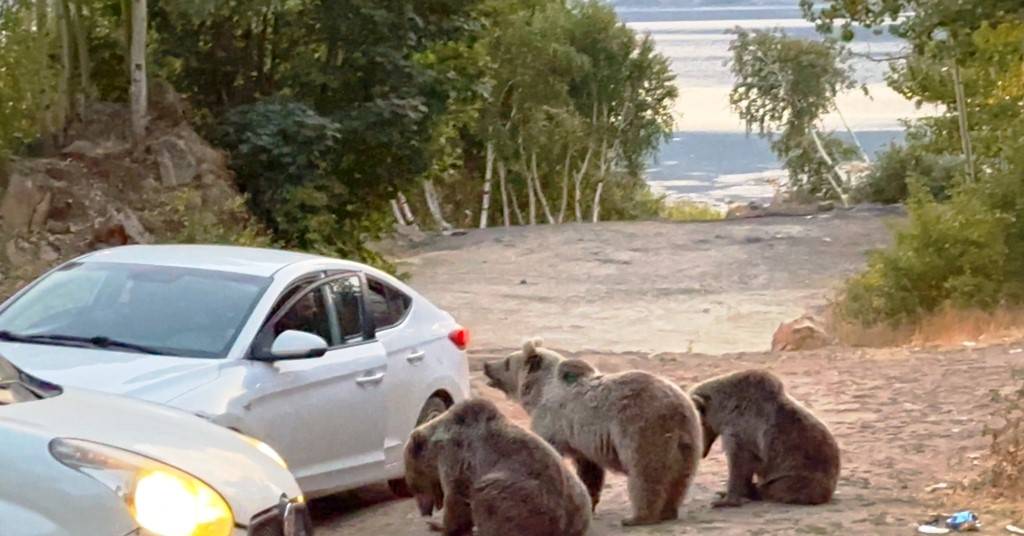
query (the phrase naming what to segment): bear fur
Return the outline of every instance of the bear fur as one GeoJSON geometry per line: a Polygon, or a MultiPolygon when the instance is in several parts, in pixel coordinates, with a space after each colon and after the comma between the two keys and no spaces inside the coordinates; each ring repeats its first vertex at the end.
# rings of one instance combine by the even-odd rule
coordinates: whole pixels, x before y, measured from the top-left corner
{"type": "Polygon", "coordinates": [[[714,506],[739,506],[748,500],[763,500],[782,503],[814,505],[829,502],[835,490],[840,472],[840,450],[831,432],[814,414],[787,394],[779,378],[767,371],[747,370],[713,378],[691,387],[689,393],[700,413],[703,427],[705,458],[716,439],[721,435],[729,469],[728,488],[714,506]]]}
{"type": "Polygon", "coordinates": [[[563,463],[561,456],[540,438],[506,419],[492,402],[476,399],[458,404],[442,415],[415,429],[405,449],[406,482],[416,498],[422,515],[426,516],[443,507],[443,525],[431,524],[431,528],[450,536],[473,534],[474,525],[479,536],[585,536],[591,520],[589,495],[582,482],[563,463]]]}
{"type": "Polygon", "coordinates": [[[603,375],[585,361],[566,358],[543,347],[540,340],[531,340],[519,351],[502,360],[485,364],[485,373],[490,383],[516,401],[531,415],[532,430],[577,463],[577,472],[590,493],[593,507],[598,505],[606,469],[625,474],[634,515],[622,521],[624,526],[648,525],[677,519],[679,508],[694,478],[701,456],[702,440],[699,415],[689,397],[677,385],[642,370],[603,375]]]}

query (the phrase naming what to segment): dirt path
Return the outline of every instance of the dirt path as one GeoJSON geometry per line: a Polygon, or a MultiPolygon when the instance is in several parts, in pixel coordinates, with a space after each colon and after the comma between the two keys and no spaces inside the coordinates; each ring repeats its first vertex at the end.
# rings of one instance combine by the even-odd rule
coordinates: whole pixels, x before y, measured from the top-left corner
{"type": "MultiPolygon", "coordinates": [[[[947,505],[943,492],[927,493],[927,486],[978,474],[978,456],[987,449],[982,427],[998,408],[991,391],[1010,393],[1020,382],[1010,379],[1013,367],[1024,367],[1024,354],[1015,346],[939,351],[829,349],[810,353],[764,354],[776,325],[824,302],[837,281],[863,264],[865,251],[888,241],[883,219],[894,214],[873,209],[806,218],[776,218],[696,224],[634,223],[502,229],[431,240],[403,252],[413,285],[473,329],[477,348],[514,348],[526,336],[543,335],[551,347],[572,349],[607,372],[639,368],[669,376],[684,385],[717,374],[752,367],[765,367],[783,376],[791,393],[818,413],[831,427],[842,447],[844,467],[835,502],[817,508],[759,504],[721,511],[710,508],[715,492],[723,488],[728,472],[718,446],[702,465],[679,522],[651,528],[621,529],[618,522],[630,512],[623,478],[609,478],[591,536],[703,534],[914,534],[914,526],[931,512],[960,507],[978,510],[991,528],[998,524],[1000,514],[983,504],[947,505]]],[[[313,503],[320,535],[418,536],[430,534],[410,501],[395,501],[387,490],[376,486],[313,503]]],[[[477,350],[472,357],[475,394],[495,400],[511,416],[526,425],[525,414],[480,380],[482,363],[506,352],[477,350]]]]}
{"type": "Polygon", "coordinates": [[[891,209],[860,208],[805,217],[780,217],[700,223],[614,222],[601,224],[522,227],[471,231],[467,236],[435,237],[413,247],[393,252],[417,289],[471,328],[477,348],[504,348],[519,344],[525,333],[552,334],[564,347],[608,351],[691,351],[711,354],[767,350],[772,333],[779,323],[801,315],[808,307],[822,304],[837,282],[863,264],[866,251],[887,244],[890,235],[884,222],[898,213],[891,209]]]}
{"type": "MultiPolygon", "coordinates": [[[[650,360],[638,354],[579,354],[608,372],[636,367],[664,374],[685,385],[711,375],[752,367],[765,367],[783,376],[791,393],[818,413],[831,427],[843,449],[843,473],[834,503],[816,508],[760,504],[725,510],[709,508],[715,492],[723,488],[727,473],[724,458],[717,446],[703,464],[679,522],[651,528],[622,529],[617,524],[629,511],[623,478],[611,477],[598,510],[593,535],[762,534],[912,534],[915,523],[926,518],[929,512],[948,510],[942,494],[924,491],[931,484],[956,481],[977,471],[973,464],[988,446],[981,432],[988,418],[998,409],[990,391],[1011,392],[1016,384],[1010,377],[1013,367],[1024,367],[1024,354],[1009,346],[970,351],[922,352],[895,350],[865,352],[829,350],[811,353],[704,356],[689,354],[666,354],[650,360]]],[[[369,488],[313,504],[320,533],[330,536],[343,534],[409,536],[430,534],[410,501],[396,501],[382,488],[369,488]]],[[[506,412],[525,425],[525,416],[498,392],[482,385],[479,366],[497,353],[473,356],[474,387],[479,395],[496,400],[506,412]]],[[[1000,514],[977,504],[963,506],[975,508],[991,526],[1000,514]]]]}

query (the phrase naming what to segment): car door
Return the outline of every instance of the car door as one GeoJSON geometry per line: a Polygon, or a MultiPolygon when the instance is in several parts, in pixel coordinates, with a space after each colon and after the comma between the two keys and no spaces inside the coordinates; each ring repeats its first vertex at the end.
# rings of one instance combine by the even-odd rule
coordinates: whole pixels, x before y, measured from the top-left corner
{"type": "Polygon", "coordinates": [[[406,322],[412,303],[411,297],[381,279],[366,275],[365,301],[367,312],[373,320],[378,340],[383,344],[388,357],[389,371],[385,384],[389,415],[391,420],[385,442],[385,449],[389,464],[395,464],[401,461],[405,442],[416,421],[429,393],[425,392],[424,378],[429,367],[427,341],[424,334],[406,322]]]}
{"type": "Polygon", "coordinates": [[[388,367],[385,350],[365,324],[362,312],[362,279],[358,274],[351,273],[332,276],[290,291],[292,296],[274,313],[257,338],[255,352],[269,347],[275,337],[286,330],[295,330],[320,335],[331,347],[323,357],[275,361],[251,360],[250,365],[263,373],[251,377],[247,383],[255,393],[249,403],[246,421],[254,429],[245,431],[265,441],[280,453],[307,494],[317,495],[370,482],[378,478],[384,466],[384,440],[387,425],[386,400],[382,386],[388,367]],[[353,325],[362,326],[358,333],[350,333],[353,325]]]}

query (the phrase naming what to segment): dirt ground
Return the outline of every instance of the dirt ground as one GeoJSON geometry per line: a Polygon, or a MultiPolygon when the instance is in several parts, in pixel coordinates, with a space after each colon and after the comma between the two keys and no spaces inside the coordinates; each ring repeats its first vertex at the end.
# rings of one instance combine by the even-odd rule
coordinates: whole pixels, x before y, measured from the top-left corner
{"type": "Polygon", "coordinates": [[[899,214],[892,208],[859,208],[849,212],[838,211],[806,217],[777,217],[698,223],[629,222],[475,230],[464,236],[438,237],[393,252],[415,288],[470,328],[477,348],[516,347],[527,334],[545,334],[566,348],[616,351],[725,353],[768,350],[774,328],[823,302],[837,283],[864,263],[865,252],[887,244],[890,238],[885,222],[899,214]]]}
{"type": "MultiPolygon", "coordinates": [[[[879,212],[861,212],[813,220],[784,218],[696,225],[646,224],[605,224],[599,229],[576,228],[562,236],[553,228],[489,232],[442,239],[412,251],[413,284],[474,329],[478,348],[512,348],[526,335],[544,335],[551,346],[591,361],[606,372],[638,368],[666,375],[684,386],[710,376],[751,367],[764,367],[782,376],[789,390],[829,424],[843,450],[843,472],[834,502],[813,508],[754,503],[738,509],[711,509],[715,492],[723,489],[728,471],[718,445],[703,463],[678,522],[653,527],[624,529],[618,523],[630,510],[623,477],[610,477],[596,515],[592,536],[702,534],[909,534],[932,513],[971,508],[980,514],[989,533],[1002,533],[1006,522],[1019,522],[997,506],[927,489],[937,483],[953,486],[980,473],[988,443],[982,430],[1000,407],[993,392],[1008,394],[1020,383],[1010,378],[1014,368],[1024,367],[1024,343],[950,350],[829,348],[821,351],[780,354],[761,352],[701,354],[686,351],[691,339],[693,348],[764,349],[776,324],[820,303],[840,278],[863,262],[863,251],[886,240],[879,212]]],[[[430,534],[411,501],[395,500],[384,487],[370,487],[312,503],[319,535],[415,536],[430,534]]],[[[475,394],[495,400],[514,420],[527,425],[526,414],[483,383],[482,362],[502,356],[507,350],[475,350],[470,359],[475,394]]]]}

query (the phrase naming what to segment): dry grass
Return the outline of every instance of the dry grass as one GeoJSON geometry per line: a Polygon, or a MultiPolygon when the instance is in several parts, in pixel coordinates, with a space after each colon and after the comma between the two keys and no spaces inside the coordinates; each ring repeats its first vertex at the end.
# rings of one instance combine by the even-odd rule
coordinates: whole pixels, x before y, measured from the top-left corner
{"type": "Polygon", "coordinates": [[[659,211],[659,218],[670,221],[680,222],[703,221],[713,221],[725,219],[725,214],[721,209],[709,204],[687,200],[666,200],[659,211]]]}
{"type": "Polygon", "coordinates": [[[906,345],[936,347],[994,344],[1024,339],[1024,307],[1002,308],[992,311],[945,309],[928,316],[916,324],[893,327],[885,325],[867,327],[851,322],[833,318],[830,326],[839,342],[847,346],[874,347],[901,346],[906,345]]]}

